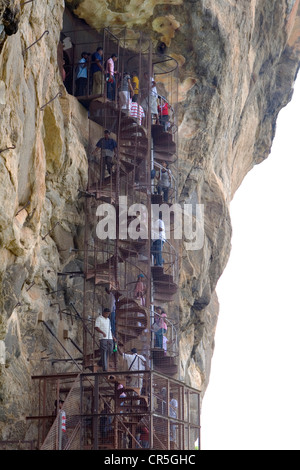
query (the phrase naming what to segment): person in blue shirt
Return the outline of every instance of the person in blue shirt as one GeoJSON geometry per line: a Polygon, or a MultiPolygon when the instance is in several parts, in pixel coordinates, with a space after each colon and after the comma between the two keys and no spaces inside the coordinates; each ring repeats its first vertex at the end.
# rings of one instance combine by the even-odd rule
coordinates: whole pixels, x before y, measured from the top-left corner
{"type": "Polygon", "coordinates": [[[104,179],[105,173],[105,165],[110,176],[112,172],[113,160],[113,156],[116,156],[117,152],[117,143],[114,139],[110,138],[110,131],[105,129],[104,133],[104,137],[103,137],[97,142],[95,152],[100,148],[101,149],[102,159],[103,164],[102,167],[102,179],[104,179]]]}
{"type": "Polygon", "coordinates": [[[103,54],[103,49],[102,47],[98,47],[96,51],[92,55],[92,60],[91,71],[93,83],[92,92],[93,95],[101,94],[102,95],[103,94],[104,86],[104,77],[103,54]]]}
{"type": "Polygon", "coordinates": [[[82,52],[81,57],[81,58],[77,67],[76,68],[76,87],[75,96],[85,96],[87,92],[88,74],[88,65],[90,54],[91,53],[86,52],[82,52]]]}

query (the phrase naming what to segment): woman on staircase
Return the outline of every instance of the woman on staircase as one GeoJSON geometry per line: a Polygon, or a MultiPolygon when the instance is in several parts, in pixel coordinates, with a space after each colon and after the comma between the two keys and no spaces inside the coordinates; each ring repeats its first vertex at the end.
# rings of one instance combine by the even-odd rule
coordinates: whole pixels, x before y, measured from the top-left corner
{"type": "Polygon", "coordinates": [[[137,278],[137,279],[134,292],[134,297],[140,301],[140,305],[143,306],[147,305],[146,304],[146,292],[147,290],[146,285],[143,281],[144,276],[143,274],[139,274],[137,278]]]}
{"type": "Polygon", "coordinates": [[[164,335],[167,331],[167,325],[165,321],[165,319],[167,316],[164,310],[159,307],[156,309],[159,310],[155,315],[154,322],[151,328],[153,332],[154,330],[155,336],[155,340],[154,347],[160,348],[163,349],[163,337],[164,335]]]}

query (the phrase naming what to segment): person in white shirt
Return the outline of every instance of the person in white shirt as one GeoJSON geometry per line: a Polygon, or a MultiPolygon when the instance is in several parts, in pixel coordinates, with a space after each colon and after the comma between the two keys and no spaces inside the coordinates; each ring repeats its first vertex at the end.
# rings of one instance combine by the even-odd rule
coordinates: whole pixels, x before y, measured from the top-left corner
{"type": "Polygon", "coordinates": [[[162,253],[164,243],[166,239],[165,225],[163,220],[162,219],[162,214],[160,211],[159,217],[160,218],[153,222],[152,229],[152,240],[151,253],[154,257],[154,265],[157,266],[163,266],[163,262],[162,253]]]}
{"type": "MultiPolygon", "coordinates": [[[[138,354],[136,348],[132,348],[131,351],[132,354],[127,354],[123,353],[119,350],[120,353],[127,363],[128,370],[135,371],[144,371],[145,369],[146,360],[144,356],[138,354]]],[[[131,374],[128,385],[134,388],[139,389],[139,394],[141,394],[143,383],[143,374],[131,374]]]]}
{"type": "MultiPolygon", "coordinates": [[[[173,393],[170,393],[169,413],[169,416],[173,418],[177,418],[178,401],[175,399],[173,393]]],[[[170,421],[170,441],[174,441],[173,442],[176,440],[176,425],[174,422],[170,421]]]]}
{"type": "Polygon", "coordinates": [[[108,360],[113,351],[113,341],[116,341],[116,338],[112,334],[110,318],[109,319],[110,311],[108,308],[105,308],[102,314],[97,317],[95,324],[95,330],[99,332],[100,348],[101,361],[102,365],[103,371],[108,371],[108,360]]]}
{"type": "Polygon", "coordinates": [[[169,341],[167,337],[165,336],[163,336],[163,343],[164,355],[167,355],[167,344],[169,341]]]}
{"type": "Polygon", "coordinates": [[[151,114],[156,123],[158,123],[158,106],[157,102],[158,98],[158,94],[157,90],[156,83],[153,77],[149,77],[148,73],[146,71],[144,74],[144,79],[145,77],[146,84],[150,89],[149,96],[146,96],[141,104],[145,111],[145,113],[148,109],[149,106],[150,108],[151,114]]]}
{"type": "Polygon", "coordinates": [[[107,288],[105,288],[106,293],[109,295],[109,304],[110,314],[111,328],[113,336],[117,335],[116,334],[116,300],[115,296],[113,292],[107,288]]]}

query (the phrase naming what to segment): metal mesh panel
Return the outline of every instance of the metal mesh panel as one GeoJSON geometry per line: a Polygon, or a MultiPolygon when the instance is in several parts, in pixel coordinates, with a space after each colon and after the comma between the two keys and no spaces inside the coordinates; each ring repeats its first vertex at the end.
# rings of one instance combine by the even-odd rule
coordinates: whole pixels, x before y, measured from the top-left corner
{"type": "Polygon", "coordinates": [[[78,438],[80,427],[80,417],[81,413],[80,406],[81,399],[80,398],[81,393],[80,378],[78,377],[74,383],[66,399],[63,403],[61,409],[58,410],[57,415],[51,428],[40,450],[59,450],[76,449],[80,448],[80,444],[78,438]]]}
{"type": "Polygon", "coordinates": [[[44,451],[60,449],[64,450],[133,449],[151,448],[159,450],[176,449],[194,449],[200,442],[200,392],[190,388],[178,381],[154,372],[148,370],[107,373],[96,373],[81,374],[77,377],[68,377],[42,378],[42,388],[43,392],[40,410],[40,419],[46,429],[50,411],[49,405],[55,396],[66,396],[62,407],[52,419],[53,423],[41,447],[44,451]],[[61,411],[65,411],[66,419],[66,432],[62,431],[61,411]]]}
{"type": "Polygon", "coordinates": [[[146,373],[129,373],[121,374],[119,373],[112,375],[99,374],[95,376],[88,376],[83,378],[82,383],[82,421],[81,436],[83,448],[98,449],[103,449],[116,448],[120,449],[133,448],[141,448],[137,438],[137,427],[141,420],[147,415],[149,399],[149,375],[146,373]]]}
{"type": "Polygon", "coordinates": [[[158,375],[154,374],[153,387],[153,409],[155,416],[153,420],[153,441],[154,449],[160,439],[163,446],[168,449],[182,449],[184,445],[184,428],[183,424],[184,418],[184,385],[158,375]],[[159,435],[162,433],[163,437],[159,435]]]}

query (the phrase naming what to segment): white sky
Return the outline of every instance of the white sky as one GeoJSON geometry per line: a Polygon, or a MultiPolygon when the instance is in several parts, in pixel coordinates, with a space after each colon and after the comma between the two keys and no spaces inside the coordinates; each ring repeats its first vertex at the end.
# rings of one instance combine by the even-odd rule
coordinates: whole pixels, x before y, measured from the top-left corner
{"type": "Polygon", "coordinates": [[[217,290],[220,303],[220,312],[216,335],[216,344],[210,381],[202,405],[202,427],[201,432],[202,450],[300,450],[300,301],[299,297],[300,245],[299,203],[300,199],[300,76],[296,84],[292,101],[280,112],[271,154],[266,161],[256,167],[248,174],[235,196],[230,208],[233,228],[232,250],[229,262],[218,284],[217,290]]]}

